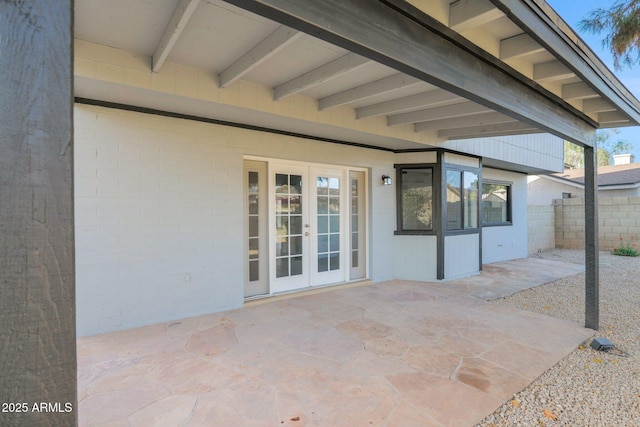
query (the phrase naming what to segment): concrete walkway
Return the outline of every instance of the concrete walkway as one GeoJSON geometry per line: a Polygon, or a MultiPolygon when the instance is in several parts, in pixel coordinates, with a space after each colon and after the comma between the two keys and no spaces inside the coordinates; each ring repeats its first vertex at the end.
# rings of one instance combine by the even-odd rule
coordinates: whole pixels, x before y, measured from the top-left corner
{"type": "Polygon", "coordinates": [[[311,294],[257,301],[237,310],[80,339],[78,343],[79,418],[81,426],[236,426],[357,426],[472,426],[590,337],[594,332],[567,321],[486,303],[489,299],[580,272],[580,266],[550,261],[527,259],[488,265],[480,276],[442,283],[431,283],[396,280],[368,285],[333,288],[311,294]]]}

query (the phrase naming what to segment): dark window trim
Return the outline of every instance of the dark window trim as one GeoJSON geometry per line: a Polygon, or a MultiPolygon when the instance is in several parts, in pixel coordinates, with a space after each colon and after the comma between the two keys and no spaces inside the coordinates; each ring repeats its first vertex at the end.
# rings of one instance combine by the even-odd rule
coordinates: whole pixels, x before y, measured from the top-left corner
{"type": "Polygon", "coordinates": [[[438,226],[436,212],[437,205],[436,175],[439,171],[438,163],[412,163],[410,164],[393,164],[396,171],[396,175],[395,179],[396,185],[396,229],[393,235],[429,235],[434,236],[438,234],[438,226]],[[432,226],[430,230],[404,230],[402,224],[403,215],[402,208],[402,171],[409,169],[432,169],[432,226]]]}
{"type": "MultiPolygon", "coordinates": [[[[481,192],[481,188],[483,183],[482,174],[482,170],[481,163],[478,167],[468,166],[452,163],[444,163],[442,167],[442,193],[442,209],[443,221],[442,228],[444,235],[448,236],[452,235],[471,234],[475,234],[480,233],[483,226],[480,216],[482,215],[481,192]],[[464,228],[465,217],[463,208],[461,208],[461,223],[463,228],[450,230],[446,228],[447,209],[446,196],[446,170],[453,170],[461,172],[461,194],[463,194],[464,182],[464,172],[466,171],[476,173],[478,176],[478,190],[479,196],[477,201],[478,223],[475,228],[464,228]]],[[[460,203],[464,203],[463,199],[460,203]]]]}
{"type": "MultiPolygon", "coordinates": [[[[507,221],[495,222],[486,222],[482,221],[482,227],[494,227],[513,226],[513,221],[512,208],[513,202],[512,198],[513,192],[513,182],[509,181],[505,181],[490,179],[483,179],[482,184],[493,184],[502,185],[506,186],[507,190],[507,221]]],[[[480,195],[484,194],[483,190],[480,195]]]]}

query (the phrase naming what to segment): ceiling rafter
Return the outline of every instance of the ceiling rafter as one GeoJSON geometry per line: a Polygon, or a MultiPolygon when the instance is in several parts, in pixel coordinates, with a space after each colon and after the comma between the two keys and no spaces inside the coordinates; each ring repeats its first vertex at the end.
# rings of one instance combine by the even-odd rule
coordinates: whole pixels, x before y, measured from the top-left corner
{"type": "Polygon", "coordinates": [[[425,83],[420,80],[402,73],[399,73],[371,82],[319,99],[319,110],[323,110],[363,100],[370,97],[387,93],[392,91],[425,83]]]}
{"type": "Polygon", "coordinates": [[[524,33],[519,35],[505,39],[500,41],[500,54],[499,56],[502,61],[542,52],[546,50],[540,45],[529,35],[524,33]]]}
{"type": "Polygon", "coordinates": [[[436,89],[430,91],[395,99],[388,101],[370,105],[356,109],[356,118],[360,119],[364,118],[397,113],[423,107],[435,106],[448,104],[456,102],[463,102],[465,99],[442,89],[436,89]]]}
{"type": "MultiPolygon", "coordinates": [[[[595,121],[571,104],[562,102],[561,97],[513,71],[508,64],[488,54],[479,55],[477,46],[443,23],[404,0],[385,0],[381,2],[364,2],[360,0],[327,0],[320,2],[302,2],[295,0],[224,0],[227,2],[256,13],[263,17],[302,31],[331,44],[357,54],[451,92],[483,106],[489,111],[497,111],[580,145],[592,146],[595,121]]],[[[497,6],[503,6],[501,0],[490,0],[497,6]]],[[[507,15],[506,7],[498,7],[507,15]]],[[[388,123],[399,119],[388,118],[388,123]]]]}
{"type": "Polygon", "coordinates": [[[274,96],[275,100],[279,100],[309,88],[320,84],[354,70],[373,61],[353,53],[349,53],[337,59],[299,76],[274,88],[274,96]]]}
{"type": "Polygon", "coordinates": [[[497,112],[493,112],[491,113],[486,113],[464,117],[463,119],[456,117],[447,119],[424,122],[414,123],[414,132],[422,132],[438,130],[456,129],[462,127],[484,126],[505,123],[513,123],[517,122],[512,118],[497,112]]]}
{"type": "Polygon", "coordinates": [[[449,27],[458,32],[463,32],[468,30],[488,23],[505,16],[503,12],[497,8],[488,0],[458,0],[450,5],[449,12],[449,27]]]}
{"type": "Polygon", "coordinates": [[[606,125],[624,123],[629,122],[629,118],[624,114],[618,111],[611,111],[609,112],[604,112],[598,113],[598,122],[602,125],[606,125]]]}
{"type": "Polygon", "coordinates": [[[219,76],[220,86],[224,88],[243,76],[296,40],[302,34],[298,31],[284,26],[279,26],[276,30],[252,48],[241,57],[223,71],[219,76]]]}
{"type": "Polygon", "coordinates": [[[572,78],[577,75],[571,70],[558,60],[554,60],[547,62],[534,64],[533,80],[537,82],[548,82],[562,80],[572,78]]]}
{"type": "Polygon", "coordinates": [[[174,11],[170,20],[161,37],[152,57],[152,71],[157,73],[167,58],[169,54],[201,0],[180,0],[174,11]]]}
{"type": "Polygon", "coordinates": [[[483,137],[497,136],[514,135],[537,133],[543,132],[543,131],[523,122],[510,122],[512,123],[495,124],[475,126],[452,129],[447,129],[438,131],[438,136],[442,138],[451,139],[459,139],[483,137]]]}
{"type": "Polygon", "coordinates": [[[589,85],[583,82],[577,82],[575,83],[566,84],[562,86],[562,98],[572,100],[583,99],[598,98],[599,96],[597,92],[589,85]]]}
{"type": "Polygon", "coordinates": [[[392,126],[429,121],[452,118],[492,112],[492,110],[478,104],[471,102],[462,103],[428,109],[394,115],[387,116],[387,125],[392,126]]]}
{"type": "Polygon", "coordinates": [[[604,99],[600,98],[596,98],[592,99],[585,99],[583,102],[583,112],[587,114],[597,113],[604,112],[616,111],[616,109],[611,103],[604,99]]]}

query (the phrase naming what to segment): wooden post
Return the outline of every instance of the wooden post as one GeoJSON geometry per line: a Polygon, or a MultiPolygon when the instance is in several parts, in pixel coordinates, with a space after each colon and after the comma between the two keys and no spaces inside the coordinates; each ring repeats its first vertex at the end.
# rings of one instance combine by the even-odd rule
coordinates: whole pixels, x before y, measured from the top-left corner
{"type": "Polygon", "coordinates": [[[73,0],[14,0],[0,2],[0,405],[0,426],[77,426],[74,251],[72,136],[73,80],[72,68],[73,0]]]}
{"type": "Polygon", "coordinates": [[[585,285],[585,327],[597,330],[599,329],[599,253],[598,208],[597,160],[597,145],[592,147],[584,146],[585,177],[585,264],[586,268],[585,285]]]}

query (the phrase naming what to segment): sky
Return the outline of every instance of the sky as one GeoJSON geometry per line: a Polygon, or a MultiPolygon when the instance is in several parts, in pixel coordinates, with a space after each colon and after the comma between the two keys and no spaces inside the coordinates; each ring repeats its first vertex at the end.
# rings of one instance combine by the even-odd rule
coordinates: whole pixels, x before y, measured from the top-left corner
{"type": "MultiPolygon", "coordinates": [[[[588,16],[593,9],[600,8],[608,8],[615,3],[613,0],[546,0],[549,5],[562,17],[591,48],[636,98],[640,99],[640,64],[635,65],[632,69],[625,66],[621,71],[615,70],[613,63],[613,58],[607,47],[602,47],[602,40],[605,34],[596,35],[586,32],[580,31],[578,24],[581,20],[588,16]]],[[[633,146],[632,152],[635,156],[635,161],[640,163],[640,127],[624,127],[619,129],[620,133],[611,137],[611,141],[623,140],[633,146]]]]}

